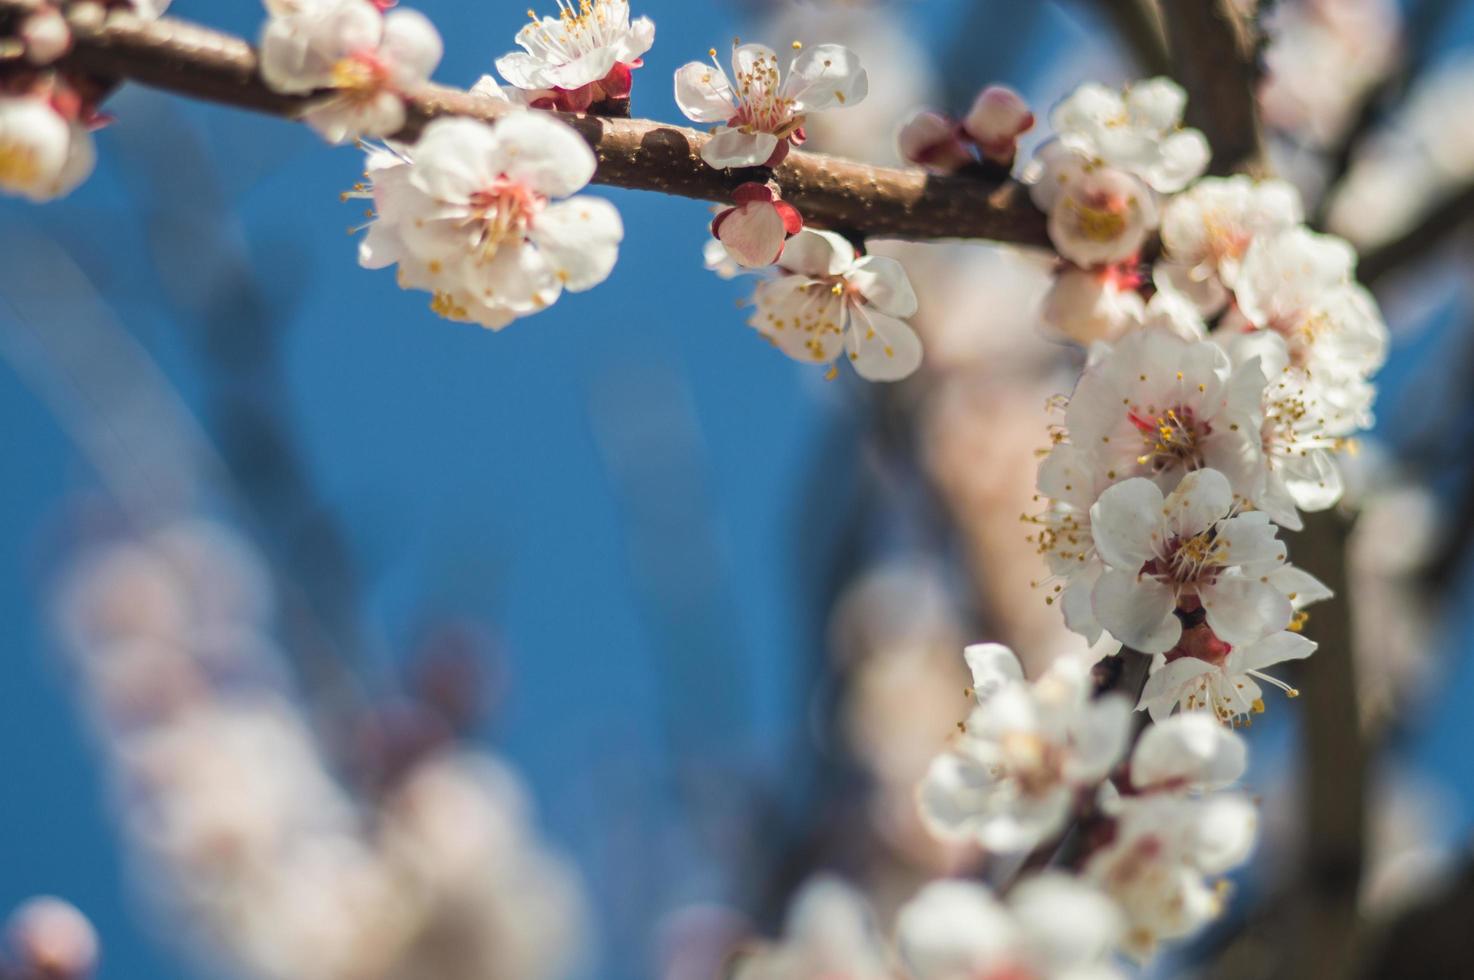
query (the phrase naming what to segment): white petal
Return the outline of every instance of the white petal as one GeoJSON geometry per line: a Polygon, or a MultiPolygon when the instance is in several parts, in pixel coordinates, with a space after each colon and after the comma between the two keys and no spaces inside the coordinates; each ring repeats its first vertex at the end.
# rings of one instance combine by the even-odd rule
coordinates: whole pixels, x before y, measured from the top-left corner
{"type": "Polygon", "coordinates": [[[1297,611],[1307,606],[1333,597],[1334,592],[1316,577],[1296,566],[1286,564],[1269,573],[1270,582],[1287,596],[1297,611]]]}
{"type": "Polygon", "coordinates": [[[770,133],[763,132],[747,133],[735,128],[719,127],[715,134],[702,146],[701,157],[709,166],[718,169],[762,166],[771,157],[779,142],[777,137],[770,133]]]}
{"type": "Polygon", "coordinates": [[[492,130],[498,141],[497,160],[500,172],[540,193],[553,198],[567,197],[586,186],[594,174],[597,164],[594,154],[582,137],[566,124],[547,114],[539,112],[513,113],[498,120],[492,130]]]}
{"type": "Polygon", "coordinates": [[[1153,787],[1219,789],[1231,784],[1241,777],[1247,765],[1247,748],[1242,739],[1221,725],[1210,714],[1195,712],[1179,715],[1149,727],[1142,735],[1132,755],[1130,768],[1132,784],[1141,790],[1153,787]]]}
{"type": "Polygon", "coordinates": [[[1241,864],[1252,851],[1257,833],[1258,815],[1256,808],[1248,799],[1237,794],[1226,794],[1209,798],[1201,805],[1199,818],[1195,823],[1197,846],[1194,850],[1197,866],[1206,874],[1221,874],[1241,864]]]}
{"type": "Polygon", "coordinates": [[[519,89],[537,89],[544,88],[542,70],[542,61],[530,54],[523,52],[513,52],[499,58],[494,62],[497,72],[512,86],[519,89]]]}
{"type": "Polygon", "coordinates": [[[1233,503],[1233,494],[1227,479],[1218,470],[1206,469],[1185,474],[1177,488],[1165,499],[1164,508],[1168,513],[1167,522],[1174,533],[1185,538],[1199,535],[1227,515],[1233,503]]]}
{"type": "Polygon", "coordinates": [[[1164,542],[1163,498],[1160,490],[1152,481],[1142,478],[1132,478],[1107,488],[1091,508],[1091,526],[1097,549],[1107,565],[1134,574],[1148,561],[1155,557],[1164,542]]]}
{"type": "Polygon", "coordinates": [[[945,840],[968,841],[975,839],[975,825],[997,781],[984,766],[964,752],[946,752],[934,757],[917,788],[918,812],[930,832],[945,840]]]}
{"type": "Polygon", "coordinates": [[[985,701],[1004,684],[1023,680],[1024,676],[1021,664],[1017,656],[1006,646],[995,643],[972,644],[964,649],[964,659],[971,673],[974,695],[978,703],[985,701]]]}
{"type": "Polygon", "coordinates": [[[441,37],[431,21],[417,10],[398,8],[385,15],[381,51],[392,68],[396,85],[402,86],[417,85],[428,79],[441,60],[443,49],[441,37]]]}
{"type": "Polygon", "coordinates": [[[1205,611],[1208,624],[1219,638],[1232,645],[1253,643],[1287,627],[1294,613],[1288,598],[1272,585],[1257,580],[1223,576],[1210,585],[1200,587],[1199,596],[1205,611]]]}
{"type": "Polygon", "coordinates": [[[959,977],[982,975],[991,967],[1005,965],[1017,939],[1014,923],[987,889],[975,883],[955,880],[943,880],[929,884],[901,909],[896,920],[897,946],[902,960],[915,980],[954,980],[959,977]]]}
{"type": "Polygon", "coordinates": [[[904,268],[897,260],[882,256],[865,256],[857,261],[845,277],[850,284],[859,290],[869,304],[888,316],[905,319],[917,313],[918,300],[904,268]]]}
{"type": "Polygon", "coordinates": [[[410,175],[410,183],[435,200],[464,203],[475,193],[486,188],[497,175],[496,163],[499,152],[499,139],[488,124],[466,118],[440,118],[429,123],[413,150],[414,163],[410,175]]]}
{"type": "Polygon", "coordinates": [[[1073,740],[1075,755],[1066,767],[1066,779],[1079,786],[1091,786],[1105,777],[1124,754],[1130,734],[1133,705],[1121,694],[1109,694],[1096,700],[1085,703],[1078,708],[1079,715],[1073,726],[1073,740]]]}
{"type": "Polygon", "coordinates": [[[1022,879],[1009,891],[1008,904],[1023,933],[1022,939],[1030,952],[1030,960],[1039,967],[1039,975],[1077,980],[1087,980],[1077,969],[1105,963],[1122,933],[1125,924],[1115,902],[1075,877],[1060,871],[1046,871],[1022,879]]]}
{"type": "Polygon", "coordinates": [[[822,44],[805,50],[795,58],[783,86],[784,96],[793,100],[793,110],[797,113],[820,110],[836,105],[847,106],[859,103],[868,93],[868,75],[860,65],[858,57],[847,48],[836,44],[822,44]]]}
{"type": "Polygon", "coordinates": [[[679,108],[686,117],[696,122],[706,124],[727,122],[736,112],[735,98],[729,79],[718,66],[691,61],[675,72],[675,99],[679,108]]]}
{"type": "Polygon", "coordinates": [[[554,275],[572,292],[584,291],[604,281],[614,268],[623,234],[622,220],[615,206],[603,199],[586,196],[576,196],[550,206],[540,213],[529,235],[547,257],[554,275]]]}
{"type": "Polygon", "coordinates": [[[1174,613],[1177,597],[1171,587],[1150,577],[1139,578],[1131,571],[1107,570],[1098,581],[1092,593],[1092,607],[1098,622],[1126,647],[1145,653],[1165,652],[1175,646],[1181,634],[1181,625],[1174,613]]]}
{"type": "Polygon", "coordinates": [[[844,274],[855,264],[855,251],[849,241],[837,233],[805,228],[790,240],[779,263],[784,269],[814,278],[844,274]]]}
{"type": "Polygon", "coordinates": [[[1151,703],[1164,702],[1168,710],[1160,716],[1153,710],[1153,718],[1159,722],[1182,697],[1184,687],[1205,676],[1219,671],[1218,667],[1206,661],[1191,657],[1183,657],[1165,664],[1151,673],[1143,690],[1139,708],[1148,707],[1151,703]]]}
{"type": "Polygon", "coordinates": [[[1257,642],[1238,648],[1235,652],[1237,656],[1234,666],[1243,671],[1260,670],[1285,661],[1305,659],[1315,652],[1317,644],[1298,633],[1283,630],[1257,642]]]}
{"type": "Polygon", "coordinates": [[[903,380],[920,368],[923,356],[922,344],[915,330],[902,320],[887,316],[864,304],[852,308],[850,328],[846,333],[845,344],[856,372],[868,380],[886,382],[903,380]]]}

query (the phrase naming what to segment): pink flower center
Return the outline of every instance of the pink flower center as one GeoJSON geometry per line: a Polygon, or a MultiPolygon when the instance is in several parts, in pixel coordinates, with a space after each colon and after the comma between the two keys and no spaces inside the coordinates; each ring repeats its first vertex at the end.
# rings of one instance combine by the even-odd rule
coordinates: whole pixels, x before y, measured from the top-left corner
{"type": "Polygon", "coordinates": [[[1128,420],[1142,435],[1144,452],[1137,459],[1138,465],[1149,466],[1155,473],[1180,464],[1195,469],[1200,462],[1200,441],[1213,433],[1211,422],[1197,419],[1193,407],[1180,405],[1159,413],[1150,407],[1144,410],[1139,406],[1131,406],[1128,411],[1128,420]]]}
{"type": "Polygon", "coordinates": [[[470,199],[471,214],[466,221],[478,227],[478,238],[472,249],[479,264],[492,260],[505,242],[520,244],[534,224],[536,216],[547,204],[547,198],[501,174],[492,185],[472,195],[470,199]]]}
{"type": "Polygon", "coordinates": [[[331,68],[332,88],[350,97],[367,98],[372,97],[389,85],[390,73],[388,68],[375,52],[359,51],[337,61],[331,68]]]}

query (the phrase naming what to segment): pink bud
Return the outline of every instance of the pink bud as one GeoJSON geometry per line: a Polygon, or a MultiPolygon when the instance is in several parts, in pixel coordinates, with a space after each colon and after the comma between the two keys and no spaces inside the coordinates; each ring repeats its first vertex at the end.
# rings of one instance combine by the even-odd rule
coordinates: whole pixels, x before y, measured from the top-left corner
{"type": "Polygon", "coordinates": [[[980,93],[962,124],[966,133],[977,145],[985,158],[1003,165],[1011,165],[1017,149],[1017,138],[1034,126],[1034,116],[1027,104],[1017,92],[1005,86],[989,86],[980,93]]]}
{"type": "Polygon", "coordinates": [[[956,122],[941,114],[927,109],[914,114],[902,127],[898,134],[898,146],[903,159],[939,173],[951,173],[972,162],[974,157],[959,137],[956,122]]]}
{"type": "Polygon", "coordinates": [[[773,264],[781,255],[787,238],[803,228],[803,220],[797,209],[779,199],[768,185],[749,181],[736,188],[733,197],[736,206],[719,213],[711,225],[712,233],[739,264],[751,268],[760,268],[773,264]]]}
{"type": "Polygon", "coordinates": [[[71,904],[53,897],[38,897],[29,900],[12,913],[7,928],[9,943],[20,976],[43,978],[47,980],[82,980],[93,973],[98,959],[98,940],[94,928],[85,916],[71,904]]]}
{"type": "Polygon", "coordinates": [[[19,30],[19,35],[25,45],[26,59],[37,65],[49,64],[61,58],[71,47],[71,35],[66,20],[58,10],[52,7],[43,7],[23,20],[19,30]]]}

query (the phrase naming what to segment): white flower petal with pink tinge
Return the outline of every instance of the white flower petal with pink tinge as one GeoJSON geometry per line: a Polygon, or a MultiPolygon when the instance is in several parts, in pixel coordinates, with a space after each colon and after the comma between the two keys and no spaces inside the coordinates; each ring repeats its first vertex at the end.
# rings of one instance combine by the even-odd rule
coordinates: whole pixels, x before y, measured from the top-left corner
{"type": "Polygon", "coordinates": [[[783,250],[788,231],[782,216],[770,201],[740,205],[721,216],[716,227],[717,237],[736,261],[749,268],[760,268],[775,263],[783,250]]]}

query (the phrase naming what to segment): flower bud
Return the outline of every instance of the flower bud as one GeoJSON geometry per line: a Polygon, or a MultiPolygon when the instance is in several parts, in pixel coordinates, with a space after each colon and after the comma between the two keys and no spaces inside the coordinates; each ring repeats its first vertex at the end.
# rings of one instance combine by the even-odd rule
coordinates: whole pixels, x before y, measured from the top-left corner
{"type": "Polygon", "coordinates": [[[1051,208],[1048,225],[1050,237],[1062,257],[1079,266],[1088,267],[1124,261],[1139,251],[1157,222],[1157,210],[1150,191],[1139,181],[1124,172],[1105,168],[1098,168],[1084,173],[1068,185],[1051,208]]]}
{"type": "Polygon", "coordinates": [[[25,45],[26,58],[33,64],[46,65],[56,61],[69,50],[71,43],[70,30],[63,15],[54,7],[43,7],[22,21],[18,34],[25,45]]]}
{"type": "Polygon", "coordinates": [[[7,927],[8,945],[18,977],[33,980],[83,980],[93,974],[98,958],[98,938],[89,920],[71,904],[57,898],[44,896],[30,899],[11,914],[7,927]]]}
{"type": "Polygon", "coordinates": [[[973,155],[959,136],[956,123],[947,116],[927,109],[914,114],[901,128],[898,134],[898,146],[902,158],[937,173],[952,173],[974,161],[973,155]]]}
{"type": "Polygon", "coordinates": [[[976,143],[985,159],[1006,166],[1011,166],[1016,153],[1018,137],[1034,125],[1034,116],[1028,105],[1016,91],[1004,86],[989,86],[980,93],[962,123],[963,131],[976,143]]]}
{"type": "Polygon", "coordinates": [[[769,185],[753,182],[741,184],[734,192],[735,206],[719,213],[711,225],[712,233],[723,245],[734,260],[748,268],[760,268],[776,262],[781,255],[787,238],[803,228],[802,217],[794,207],[780,200],[769,185]]]}

